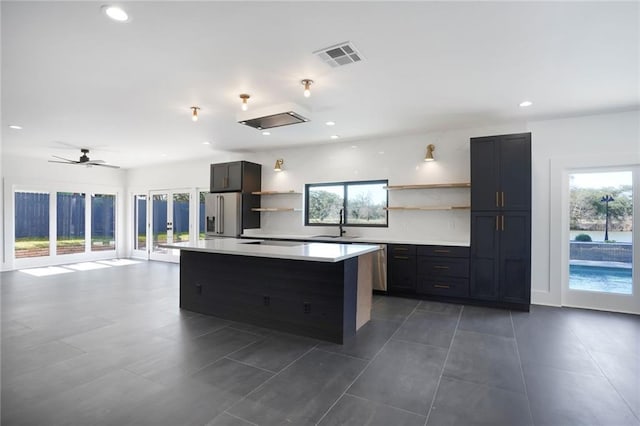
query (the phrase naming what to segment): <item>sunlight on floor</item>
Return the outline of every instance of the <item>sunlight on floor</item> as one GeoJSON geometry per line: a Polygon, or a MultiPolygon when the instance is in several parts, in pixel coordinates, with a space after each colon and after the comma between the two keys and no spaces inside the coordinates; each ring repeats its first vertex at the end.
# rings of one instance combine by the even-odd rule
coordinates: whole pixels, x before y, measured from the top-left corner
{"type": "Polygon", "coordinates": [[[70,273],[77,271],[85,271],[106,268],[117,266],[125,266],[141,263],[142,262],[128,259],[110,259],[112,260],[107,260],[92,262],[85,262],[67,265],[46,267],[23,269],[19,270],[19,271],[30,275],[39,277],[70,273]]]}

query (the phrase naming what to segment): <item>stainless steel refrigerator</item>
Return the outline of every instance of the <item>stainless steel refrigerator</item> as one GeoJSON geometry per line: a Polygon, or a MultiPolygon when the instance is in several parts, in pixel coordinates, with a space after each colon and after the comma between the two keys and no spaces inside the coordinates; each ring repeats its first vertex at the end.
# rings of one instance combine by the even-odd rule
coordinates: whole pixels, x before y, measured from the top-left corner
{"type": "Polygon", "coordinates": [[[235,192],[231,193],[210,193],[205,195],[205,225],[207,237],[237,237],[241,235],[244,229],[260,228],[260,213],[250,209],[260,207],[260,199],[258,195],[235,192]]]}

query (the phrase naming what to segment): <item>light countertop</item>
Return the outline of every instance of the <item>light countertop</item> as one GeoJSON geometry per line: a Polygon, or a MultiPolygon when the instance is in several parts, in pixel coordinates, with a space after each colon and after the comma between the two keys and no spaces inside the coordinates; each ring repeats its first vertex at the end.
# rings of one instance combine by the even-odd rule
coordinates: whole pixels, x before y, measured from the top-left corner
{"type": "Polygon", "coordinates": [[[345,236],[341,237],[325,236],[277,234],[258,233],[242,234],[242,238],[255,238],[278,239],[327,242],[339,242],[359,244],[401,244],[424,245],[459,246],[460,247],[470,247],[470,241],[450,241],[434,239],[428,240],[417,240],[377,238],[345,236]]]}
{"type": "Polygon", "coordinates": [[[256,239],[215,238],[206,240],[199,240],[195,245],[187,242],[182,243],[160,244],[161,247],[202,252],[248,256],[324,262],[337,262],[379,250],[379,246],[363,244],[334,244],[318,242],[288,242],[268,241],[256,239]]]}

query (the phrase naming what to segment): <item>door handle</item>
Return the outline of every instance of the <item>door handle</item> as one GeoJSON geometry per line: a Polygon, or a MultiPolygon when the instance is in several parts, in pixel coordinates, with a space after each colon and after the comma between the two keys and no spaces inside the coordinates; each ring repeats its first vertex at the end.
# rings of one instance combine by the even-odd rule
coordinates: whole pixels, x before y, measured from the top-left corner
{"type": "Polygon", "coordinates": [[[499,205],[499,198],[498,191],[496,191],[495,194],[495,206],[498,207],[499,205]]]}
{"type": "Polygon", "coordinates": [[[436,284],[435,283],[433,287],[438,288],[443,288],[447,289],[451,287],[448,285],[436,284]]]}
{"type": "Polygon", "coordinates": [[[436,269],[449,269],[449,267],[448,266],[434,265],[433,268],[436,269]]]}
{"type": "Polygon", "coordinates": [[[220,232],[218,233],[223,234],[224,232],[224,197],[219,195],[220,199],[220,205],[219,216],[220,232]]]}
{"type": "Polygon", "coordinates": [[[499,229],[499,217],[497,214],[495,217],[495,230],[498,231],[499,229]]]}
{"type": "Polygon", "coordinates": [[[505,197],[504,195],[504,191],[501,191],[501,207],[504,207],[505,203],[504,201],[505,197]]]}
{"type": "Polygon", "coordinates": [[[504,215],[502,215],[501,218],[501,230],[504,231],[504,215]]]}

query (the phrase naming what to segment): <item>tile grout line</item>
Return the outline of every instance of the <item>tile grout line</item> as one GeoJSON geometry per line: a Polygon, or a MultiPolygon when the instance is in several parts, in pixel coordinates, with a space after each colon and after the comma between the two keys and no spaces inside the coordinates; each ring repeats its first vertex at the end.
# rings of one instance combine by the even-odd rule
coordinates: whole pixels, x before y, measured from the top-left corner
{"type": "Polygon", "coordinates": [[[400,324],[398,327],[381,347],[375,354],[367,363],[362,370],[346,388],[343,392],[333,403],[315,424],[319,425],[326,416],[333,408],[344,395],[348,390],[368,368],[371,364],[378,356],[406,322],[411,315],[416,311],[417,307],[420,303],[418,302],[416,305],[400,324]]]}
{"type": "Polygon", "coordinates": [[[594,357],[591,352],[589,348],[580,338],[571,325],[569,325],[569,328],[574,335],[583,346],[587,354],[592,361],[596,366],[606,380],[615,392],[625,404],[633,416],[640,421],[640,417],[635,411],[631,404],[627,400],[619,391],[615,385],[613,384],[608,376],[594,357]]]}
{"type": "Polygon", "coordinates": [[[310,348],[301,355],[288,364],[281,370],[268,379],[251,391],[245,395],[226,409],[223,411],[226,413],[242,419],[242,418],[235,415],[231,414],[228,410],[234,407],[244,400],[252,394],[256,392],[263,387],[268,383],[285,371],[292,365],[315,349],[317,346],[317,344],[310,348]]]}
{"type": "Polygon", "coordinates": [[[378,405],[391,408],[395,410],[397,410],[410,414],[422,417],[425,417],[425,415],[408,410],[398,407],[385,403],[371,400],[345,391],[344,395],[348,396],[365,401],[378,405]]]}
{"type": "Polygon", "coordinates": [[[522,360],[520,354],[518,346],[518,341],[512,314],[510,309],[509,311],[510,320],[514,337],[516,352],[518,359],[520,370],[522,380],[524,388],[524,394],[526,398],[528,411],[531,423],[531,425],[535,425],[532,412],[531,408],[531,404],[528,393],[527,389],[527,385],[524,373],[522,360]]]}
{"type": "Polygon", "coordinates": [[[230,413],[225,410],[226,411],[224,411],[216,416],[211,420],[214,420],[222,414],[225,414],[232,417],[240,420],[249,424],[253,426],[259,426],[259,425],[241,417],[234,415],[230,413]]]}
{"type": "Polygon", "coordinates": [[[440,385],[449,356],[452,348],[456,333],[457,333],[459,326],[464,310],[464,304],[459,312],[457,322],[447,351],[438,380],[430,403],[428,407],[428,410],[424,424],[426,426],[428,423],[433,407],[440,385]]]}
{"type": "Polygon", "coordinates": [[[277,374],[277,372],[263,368],[252,365],[245,362],[240,361],[236,359],[231,358],[228,356],[224,356],[223,359],[224,359],[235,362],[239,364],[258,369],[259,370],[272,374],[277,374]]]}

